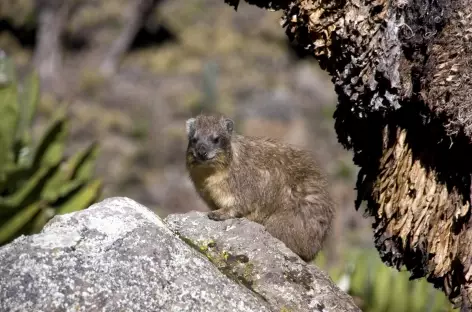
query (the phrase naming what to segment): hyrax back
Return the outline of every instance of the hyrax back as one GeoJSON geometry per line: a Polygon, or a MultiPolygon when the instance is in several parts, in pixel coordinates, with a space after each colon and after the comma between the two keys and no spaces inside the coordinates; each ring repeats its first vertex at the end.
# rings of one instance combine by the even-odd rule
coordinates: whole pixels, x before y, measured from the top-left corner
{"type": "Polygon", "coordinates": [[[318,168],[312,155],[305,151],[267,138],[248,137],[233,133],[233,121],[223,116],[200,115],[195,118],[191,118],[185,123],[189,141],[186,158],[187,170],[197,191],[212,211],[208,216],[215,220],[245,217],[250,220],[262,224],[270,234],[282,241],[289,248],[306,261],[311,261],[320,250],[330,228],[334,214],[333,203],[327,191],[327,180],[318,168]]]}

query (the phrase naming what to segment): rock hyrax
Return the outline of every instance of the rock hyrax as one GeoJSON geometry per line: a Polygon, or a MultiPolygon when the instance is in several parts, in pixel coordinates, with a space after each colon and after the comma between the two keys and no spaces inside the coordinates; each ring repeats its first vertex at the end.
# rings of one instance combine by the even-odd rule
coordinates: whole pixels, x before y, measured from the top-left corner
{"type": "Polygon", "coordinates": [[[320,249],[331,226],[334,213],[334,207],[327,190],[327,180],[320,171],[312,155],[308,152],[272,139],[243,136],[233,132],[234,121],[224,116],[206,115],[199,115],[186,121],[186,129],[188,136],[188,146],[186,156],[186,165],[191,179],[197,191],[212,211],[207,216],[214,220],[223,220],[244,217],[252,221],[262,224],[271,235],[277,238],[305,261],[312,261],[320,249]]]}

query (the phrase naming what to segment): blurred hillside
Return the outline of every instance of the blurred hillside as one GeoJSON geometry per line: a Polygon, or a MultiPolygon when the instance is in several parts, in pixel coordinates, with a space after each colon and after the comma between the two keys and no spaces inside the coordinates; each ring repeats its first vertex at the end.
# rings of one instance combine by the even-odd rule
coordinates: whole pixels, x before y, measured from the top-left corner
{"type": "MultiPolygon", "coordinates": [[[[278,22],[281,13],[267,12],[241,2],[237,13],[221,0],[187,0],[159,1],[144,26],[139,29],[117,72],[109,76],[103,76],[98,69],[116,38],[120,35],[130,17],[131,1],[88,0],[68,18],[62,41],[64,52],[63,66],[54,73],[55,81],[43,83],[39,117],[35,124],[39,130],[61,102],[68,102],[72,123],[70,153],[89,143],[93,138],[98,139],[101,149],[97,174],[104,178],[104,196],[128,196],[153,209],[160,215],[191,210],[207,210],[195,193],[185,173],[184,154],[186,143],[184,121],[198,112],[217,110],[235,119],[238,131],[245,134],[272,136],[288,142],[304,146],[316,154],[321,165],[330,175],[333,195],[338,204],[338,216],[331,240],[327,245],[328,254],[333,258],[347,246],[371,246],[371,233],[368,223],[353,207],[356,169],[352,164],[351,155],[337,143],[332,116],[335,108],[336,98],[329,77],[319,69],[315,61],[292,48],[278,22]]],[[[12,57],[22,73],[31,70],[38,29],[33,0],[3,0],[0,6],[0,48],[12,57]]]]}

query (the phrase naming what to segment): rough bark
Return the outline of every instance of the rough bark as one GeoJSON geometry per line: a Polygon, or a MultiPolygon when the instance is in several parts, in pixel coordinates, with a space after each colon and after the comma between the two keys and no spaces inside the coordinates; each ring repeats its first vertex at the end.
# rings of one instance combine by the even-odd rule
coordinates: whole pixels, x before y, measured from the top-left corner
{"type": "MultiPolygon", "coordinates": [[[[365,200],[368,214],[373,217],[373,226],[376,246],[384,262],[398,268],[405,266],[412,274],[412,278],[423,277],[445,292],[452,302],[465,308],[472,303],[471,263],[472,259],[472,231],[470,227],[471,166],[472,110],[471,80],[472,66],[472,0],[300,0],[289,3],[285,1],[249,0],[248,2],[264,8],[284,10],[282,24],[291,40],[310,51],[324,69],[331,74],[338,100],[335,116],[338,141],[354,152],[354,161],[360,168],[357,184],[358,196],[356,208],[365,200]]],[[[236,8],[239,1],[224,0],[236,8]]]]}
{"type": "Polygon", "coordinates": [[[107,53],[100,67],[100,71],[105,75],[109,75],[115,73],[123,56],[129,48],[139,30],[146,22],[153,11],[159,0],[134,0],[132,3],[132,7],[130,11],[130,15],[127,22],[122,31],[112,44],[110,49],[107,53]]]}

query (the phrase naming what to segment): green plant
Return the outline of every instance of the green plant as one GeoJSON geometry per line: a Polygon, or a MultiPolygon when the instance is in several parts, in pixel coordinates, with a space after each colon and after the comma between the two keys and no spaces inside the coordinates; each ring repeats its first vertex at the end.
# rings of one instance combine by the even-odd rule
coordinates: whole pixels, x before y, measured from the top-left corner
{"type": "MultiPolygon", "coordinates": [[[[348,253],[345,268],[334,268],[329,272],[331,277],[346,291],[355,298],[357,305],[365,312],[442,312],[459,311],[453,309],[450,303],[442,292],[436,289],[423,278],[416,280],[409,281],[410,272],[406,271],[398,271],[389,267],[382,263],[376,250],[372,249],[358,251],[352,251],[348,253]]],[[[316,263],[323,268],[324,260],[323,255],[316,263]]]]}
{"type": "Polygon", "coordinates": [[[98,150],[97,143],[93,144],[69,158],[64,157],[68,125],[68,121],[64,107],[56,112],[42,137],[34,144],[31,133],[31,126],[39,97],[39,80],[35,72],[27,77],[20,88],[17,83],[13,66],[8,58],[0,56],[0,245],[7,243],[22,234],[31,234],[39,232],[48,220],[57,214],[62,214],[84,209],[94,202],[100,195],[102,182],[93,177],[94,165],[98,150]]]}

